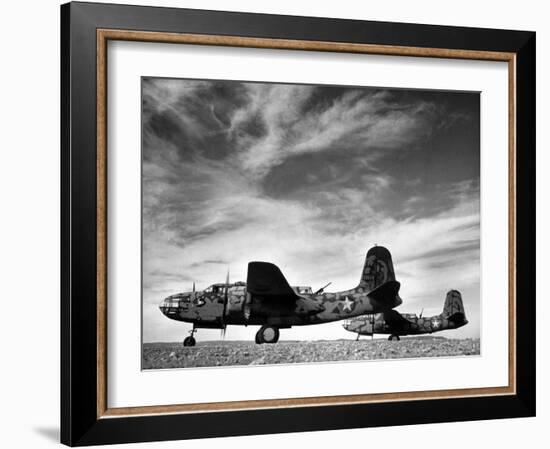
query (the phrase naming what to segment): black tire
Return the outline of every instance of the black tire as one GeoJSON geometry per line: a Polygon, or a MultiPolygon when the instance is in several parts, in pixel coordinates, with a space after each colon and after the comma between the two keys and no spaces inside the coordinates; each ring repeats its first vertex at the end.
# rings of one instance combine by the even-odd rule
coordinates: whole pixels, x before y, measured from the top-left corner
{"type": "Polygon", "coordinates": [[[262,327],[259,332],[260,336],[261,339],[263,343],[268,343],[270,344],[277,343],[280,334],[278,328],[273,326],[262,326],[262,327]]]}
{"type": "Polygon", "coordinates": [[[196,342],[196,340],[191,336],[184,338],[183,345],[184,347],[188,347],[195,346],[196,342]]]}
{"type": "Polygon", "coordinates": [[[400,341],[400,337],[397,335],[390,335],[390,338],[389,336],[388,340],[393,341],[400,341]]]}
{"type": "Polygon", "coordinates": [[[256,333],[255,338],[255,343],[258,344],[262,344],[263,342],[261,336],[261,329],[256,333]]]}

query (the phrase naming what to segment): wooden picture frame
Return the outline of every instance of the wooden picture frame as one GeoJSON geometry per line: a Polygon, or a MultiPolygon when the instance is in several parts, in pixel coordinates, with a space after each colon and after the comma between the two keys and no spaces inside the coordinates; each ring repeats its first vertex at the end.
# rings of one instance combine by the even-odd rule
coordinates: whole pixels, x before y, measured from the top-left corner
{"type": "Polygon", "coordinates": [[[336,429],[452,421],[535,416],[535,33],[530,32],[332,19],[85,3],[69,3],[61,7],[61,143],[61,442],[70,446],[336,429]],[[509,70],[509,292],[509,385],[499,387],[268,400],[138,407],[115,409],[107,407],[106,343],[107,277],[106,203],[107,199],[106,172],[107,136],[106,123],[106,47],[110,40],[115,40],[372,54],[499,61],[507,61],[509,70]]]}

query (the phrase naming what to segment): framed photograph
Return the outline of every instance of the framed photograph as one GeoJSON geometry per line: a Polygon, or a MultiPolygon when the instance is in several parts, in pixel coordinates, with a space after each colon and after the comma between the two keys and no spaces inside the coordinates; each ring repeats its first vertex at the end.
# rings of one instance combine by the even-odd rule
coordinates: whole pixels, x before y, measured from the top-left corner
{"type": "Polygon", "coordinates": [[[72,2],[61,7],[61,142],[62,259],[61,298],[61,441],[72,446],[535,416],[535,36],[532,32],[72,2]]]}

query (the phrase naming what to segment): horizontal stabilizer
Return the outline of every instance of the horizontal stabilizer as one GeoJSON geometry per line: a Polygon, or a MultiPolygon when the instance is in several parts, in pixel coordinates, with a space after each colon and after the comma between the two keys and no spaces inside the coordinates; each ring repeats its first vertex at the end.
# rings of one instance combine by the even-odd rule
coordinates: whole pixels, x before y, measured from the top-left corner
{"type": "Polygon", "coordinates": [[[276,297],[296,299],[298,297],[294,291],[290,286],[279,268],[274,264],[266,262],[251,262],[248,264],[247,285],[247,291],[254,295],[271,296],[276,297]]]}
{"type": "Polygon", "coordinates": [[[453,322],[457,324],[467,322],[466,318],[465,313],[457,312],[447,317],[446,319],[453,322]]]}
{"type": "Polygon", "coordinates": [[[400,283],[394,280],[390,280],[377,287],[367,295],[379,303],[385,305],[389,308],[395,307],[401,304],[402,301],[398,294],[400,287],[400,283]]]}

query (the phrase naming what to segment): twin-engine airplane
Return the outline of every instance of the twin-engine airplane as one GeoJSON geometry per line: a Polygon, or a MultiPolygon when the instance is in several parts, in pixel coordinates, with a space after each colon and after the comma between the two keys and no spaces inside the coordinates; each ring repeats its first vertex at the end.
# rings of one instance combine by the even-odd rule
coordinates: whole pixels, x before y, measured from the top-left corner
{"type": "Polygon", "coordinates": [[[324,287],[315,292],[309,287],[291,287],[277,266],[266,262],[252,262],[248,264],[247,282],[226,283],[214,284],[203,290],[174,294],[163,300],[159,307],[163,314],[174,320],[188,322],[194,324],[190,334],[183,342],[184,346],[194,346],[196,342],[193,334],[200,328],[225,330],[227,325],[261,325],[255,339],[256,343],[276,343],[279,338],[279,329],[295,326],[326,323],[357,316],[389,311],[403,302],[399,295],[400,283],[396,281],[390,252],[385,247],[375,246],[368,251],[363,270],[358,286],[352,289],[334,293],[324,293],[324,287]]]}
{"type": "Polygon", "coordinates": [[[388,340],[400,340],[400,336],[409,335],[429,334],[440,331],[460,328],[468,323],[466,317],[461,295],[459,291],[452,290],[447,293],[442,313],[435,316],[422,318],[422,313],[418,318],[416,314],[404,313],[402,314],[394,310],[385,311],[381,313],[363,316],[344,321],[343,326],[348,331],[357,333],[357,340],[360,335],[386,334],[390,334],[388,340]]]}

